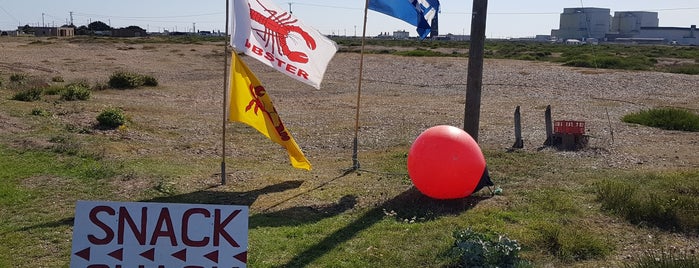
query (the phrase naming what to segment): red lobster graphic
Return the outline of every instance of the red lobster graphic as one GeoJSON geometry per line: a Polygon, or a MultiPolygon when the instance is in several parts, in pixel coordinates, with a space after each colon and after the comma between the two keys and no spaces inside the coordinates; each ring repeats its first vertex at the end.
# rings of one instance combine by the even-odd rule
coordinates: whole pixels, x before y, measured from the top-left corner
{"type": "Polygon", "coordinates": [[[285,12],[280,14],[276,11],[267,8],[258,0],[257,3],[264,8],[265,12],[269,13],[269,18],[254,9],[250,8],[250,15],[251,19],[263,25],[265,29],[252,29],[255,31],[266,41],[266,46],[272,44],[273,53],[274,51],[275,45],[282,55],[286,55],[290,61],[301,63],[306,63],[309,61],[307,54],[299,51],[291,51],[288,46],[287,39],[292,37],[290,33],[300,34],[306,43],[307,47],[313,50],[316,48],[316,42],[309,34],[300,27],[293,24],[299,21],[292,18],[291,14],[285,12]]]}
{"type": "Polygon", "coordinates": [[[265,96],[267,92],[263,86],[258,86],[254,87],[252,84],[248,87],[253,98],[246,107],[246,112],[252,109],[255,114],[260,110],[264,113],[266,113],[271,121],[276,131],[279,135],[282,141],[286,141],[290,140],[290,135],[286,129],[273,105],[269,96],[265,96]]]}

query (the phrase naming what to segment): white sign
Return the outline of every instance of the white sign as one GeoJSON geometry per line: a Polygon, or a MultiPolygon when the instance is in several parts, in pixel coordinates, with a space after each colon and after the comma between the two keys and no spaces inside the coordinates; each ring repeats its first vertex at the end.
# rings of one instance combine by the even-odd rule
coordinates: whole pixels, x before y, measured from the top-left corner
{"type": "Polygon", "coordinates": [[[248,233],[248,206],[159,203],[86,201],[77,201],[76,208],[70,268],[145,268],[149,267],[164,268],[246,267],[247,261],[248,233]]]}

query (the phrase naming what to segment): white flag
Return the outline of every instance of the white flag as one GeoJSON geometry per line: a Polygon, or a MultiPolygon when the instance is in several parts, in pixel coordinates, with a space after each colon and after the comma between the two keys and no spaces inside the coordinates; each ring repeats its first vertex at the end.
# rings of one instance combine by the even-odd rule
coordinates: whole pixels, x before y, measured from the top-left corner
{"type": "Polygon", "coordinates": [[[268,0],[233,0],[231,45],[237,50],[244,53],[289,76],[312,86],[318,89],[328,64],[337,50],[337,44],[316,30],[304,24],[289,13],[268,0]]]}

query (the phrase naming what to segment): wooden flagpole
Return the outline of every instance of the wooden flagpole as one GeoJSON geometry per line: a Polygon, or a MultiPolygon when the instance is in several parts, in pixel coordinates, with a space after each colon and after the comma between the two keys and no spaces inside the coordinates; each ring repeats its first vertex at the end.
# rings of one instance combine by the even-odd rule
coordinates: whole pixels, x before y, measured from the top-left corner
{"type": "Polygon", "coordinates": [[[229,53],[229,48],[228,50],[229,42],[228,38],[229,30],[229,19],[230,5],[229,7],[230,0],[226,0],[226,19],[224,43],[224,75],[222,109],[222,141],[221,180],[221,184],[224,185],[226,184],[226,138],[227,116],[228,84],[229,67],[228,63],[229,53]]]}
{"type": "Polygon", "coordinates": [[[359,118],[360,104],[362,84],[363,74],[363,62],[365,43],[367,20],[368,6],[369,0],[366,0],[365,3],[364,18],[363,25],[362,38],[360,56],[359,74],[357,96],[356,103],[355,130],[353,142],[353,156],[352,154],[353,165],[350,170],[357,170],[360,168],[360,164],[358,160],[358,142],[359,122],[359,118]]]}

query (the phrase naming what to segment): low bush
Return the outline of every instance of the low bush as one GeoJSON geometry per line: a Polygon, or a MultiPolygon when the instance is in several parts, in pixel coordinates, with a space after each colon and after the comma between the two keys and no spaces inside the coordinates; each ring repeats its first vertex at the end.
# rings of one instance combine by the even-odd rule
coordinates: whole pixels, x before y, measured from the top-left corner
{"type": "Polygon", "coordinates": [[[125,89],[136,88],[142,86],[157,86],[158,84],[157,80],[153,76],[143,75],[127,72],[117,72],[111,75],[108,83],[111,88],[121,89],[125,89]]]}
{"type": "Polygon", "coordinates": [[[29,102],[40,100],[43,90],[40,88],[31,88],[29,89],[23,90],[16,93],[12,98],[13,100],[29,102]]]}
{"type": "Polygon", "coordinates": [[[90,88],[85,86],[81,84],[71,84],[67,86],[66,86],[64,90],[61,92],[61,99],[64,100],[68,101],[83,100],[87,100],[90,98],[91,94],[90,88]]]}
{"type": "Polygon", "coordinates": [[[456,267],[513,267],[526,265],[527,263],[519,258],[519,252],[521,248],[516,240],[512,240],[504,236],[498,236],[496,240],[494,236],[476,232],[470,229],[468,229],[454,232],[453,236],[455,241],[448,255],[455,259],[455,263],[456,267]]]}
{"type": "Polygon", "coordinates": [[[669,130],[678,130],[695,132],[699,131],[699,115],[687,110],[674,108],[656,108],[626,115],[622,119],[623,122],[638,124],[669,130]]]}
{"type": "Polygon", "coordinates": [[[54,82],[64,82],[64,81],[63,77],[59,76],[56,76],[52,77],[51,81],[54,82]]]}
{"type": "Polygon", "coordinates": [[[126,123],[126,117],[121,109],[117,108],[109,108],[102,111],[96,118],[99,123],[99,126],[113,129],[118,127],[126,123]]]}

